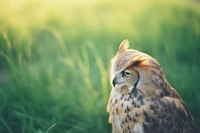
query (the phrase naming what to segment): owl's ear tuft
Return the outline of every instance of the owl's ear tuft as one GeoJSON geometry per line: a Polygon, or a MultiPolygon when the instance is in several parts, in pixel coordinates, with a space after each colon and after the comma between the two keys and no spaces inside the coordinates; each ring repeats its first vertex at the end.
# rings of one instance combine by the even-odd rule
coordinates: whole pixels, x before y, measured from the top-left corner
{"type": "Polygon", "coordinates": [[[120,53],[126,51],[129,47],[129,41],[126,39],[122,41],[119,47],[118,52],[120,53]]]}

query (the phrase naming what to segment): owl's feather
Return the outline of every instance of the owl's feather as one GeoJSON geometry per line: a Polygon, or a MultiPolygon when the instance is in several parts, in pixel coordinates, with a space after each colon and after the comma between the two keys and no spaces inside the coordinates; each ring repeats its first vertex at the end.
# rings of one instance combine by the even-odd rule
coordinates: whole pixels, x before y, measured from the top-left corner
{"type": "Polygon", "coordinates": [[[123,41],[120,45],[118,51],[118,53],[120,53],[128,49],[129,47],[129,41],[127,39],[123,41]]]}
{"type": "Polygon", "coordinates": [[[107,109],[109,113],[109,121],[112,125],[112,132],[115,133],[197,133],[194,125],[193,120],[186,106],[181,97],[178,93],[168,82],[159,64],[155,59],[148,55],[143,53],[136,50],[128,49],[128,41],[124,40],[120,45],[118,52],[115,57],[112,61],[111,74],[111,80],[118,78],[118,85],[112,87],[108,104],[107,109]],[[126,71],[130,72],[133,76],[126,77],[122,74],[126,71]],[[132,74],[136,72],[136,75],[132,74]]]}

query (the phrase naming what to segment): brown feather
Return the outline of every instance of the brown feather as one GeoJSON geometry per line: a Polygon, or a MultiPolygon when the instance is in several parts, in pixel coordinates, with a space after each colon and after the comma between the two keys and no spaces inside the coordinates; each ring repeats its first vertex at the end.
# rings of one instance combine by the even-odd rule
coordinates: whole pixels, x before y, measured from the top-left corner
{"type": "Polygon", "coordinates": [[[184,102],[181,97],[178,93],[168,82],[166,78],[164,73],[159,64],[155,59],[148,55],[144,53],[140,52],[136,50],[128,49],[128,40],[124,40],[120,45],[118,52],[112,61],[111,74],[111,82],[114,77],[118,78],[118,85],[113,87],[111,91],[107,109],[109,113],[109,121],[112,125],[112,132],[115,133],[184,133],[197,133],[194,125],[193,120],[184,102]],[[132,74],[130,78],[123,77],[123,71],[127,71],[132,74]]]}

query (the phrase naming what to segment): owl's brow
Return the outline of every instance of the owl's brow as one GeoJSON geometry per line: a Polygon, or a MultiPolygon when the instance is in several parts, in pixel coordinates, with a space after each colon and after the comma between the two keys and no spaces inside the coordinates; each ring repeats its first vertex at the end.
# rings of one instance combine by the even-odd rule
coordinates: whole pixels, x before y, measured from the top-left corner
{"type": "Polygon", "coordinates": [[[140,66],[142,62],[142,60],[137,60],[135,61],[130,65],[125,69],[129,69],[140,66]]]}
{"type": "Polygon", "coordinates": [[[140,65],[142,61],[141,60],[137,60],[133,62],[132,66],[134,66],[135,67],[140,65]]]}

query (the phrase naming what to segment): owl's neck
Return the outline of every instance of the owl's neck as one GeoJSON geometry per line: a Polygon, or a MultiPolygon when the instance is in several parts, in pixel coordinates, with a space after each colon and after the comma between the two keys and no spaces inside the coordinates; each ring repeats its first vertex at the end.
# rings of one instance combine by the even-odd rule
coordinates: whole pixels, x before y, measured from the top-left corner
{"type": "MultiPolygon", "coordinates": [[[[132,105],[133,103],[134,107],[138,107],[144,104],[146,103],[144,102],[151,100],[151,98],[161,98],[166,96],[175,97],[180,97],[176,91],[177,90],[173,89],[166,79],[164,75],[160,74],[155,74],[154,72],[154,74],[149,76],[149,77],[145,75],[144,77],[143,74],[140,74],[139,76],[139,80],[134,84],[135,85],[130,87],[124,86],[120,88],[114,89],[117,96],[117,99],[126,100],[132,100],[132,105]]],[[[161,73],[163,72],[158,72],[161,73]]]]}
{"type": "Polygon", "coordinates": [[[180,97],[176,91],[169,83],[165,77],[164,72],[163,74],[162,70],[158,71],[157,70],[153,73],[155,74],[149,74],[149,76],[143,76],[141,73],[140,78],[140,79],[138,83],[136,88],[133,88],[134,91],[132,92],[136,92],[133,94],[138,94],[146,98],[161,98],[165,96],[176,97],[180,97]]]}

